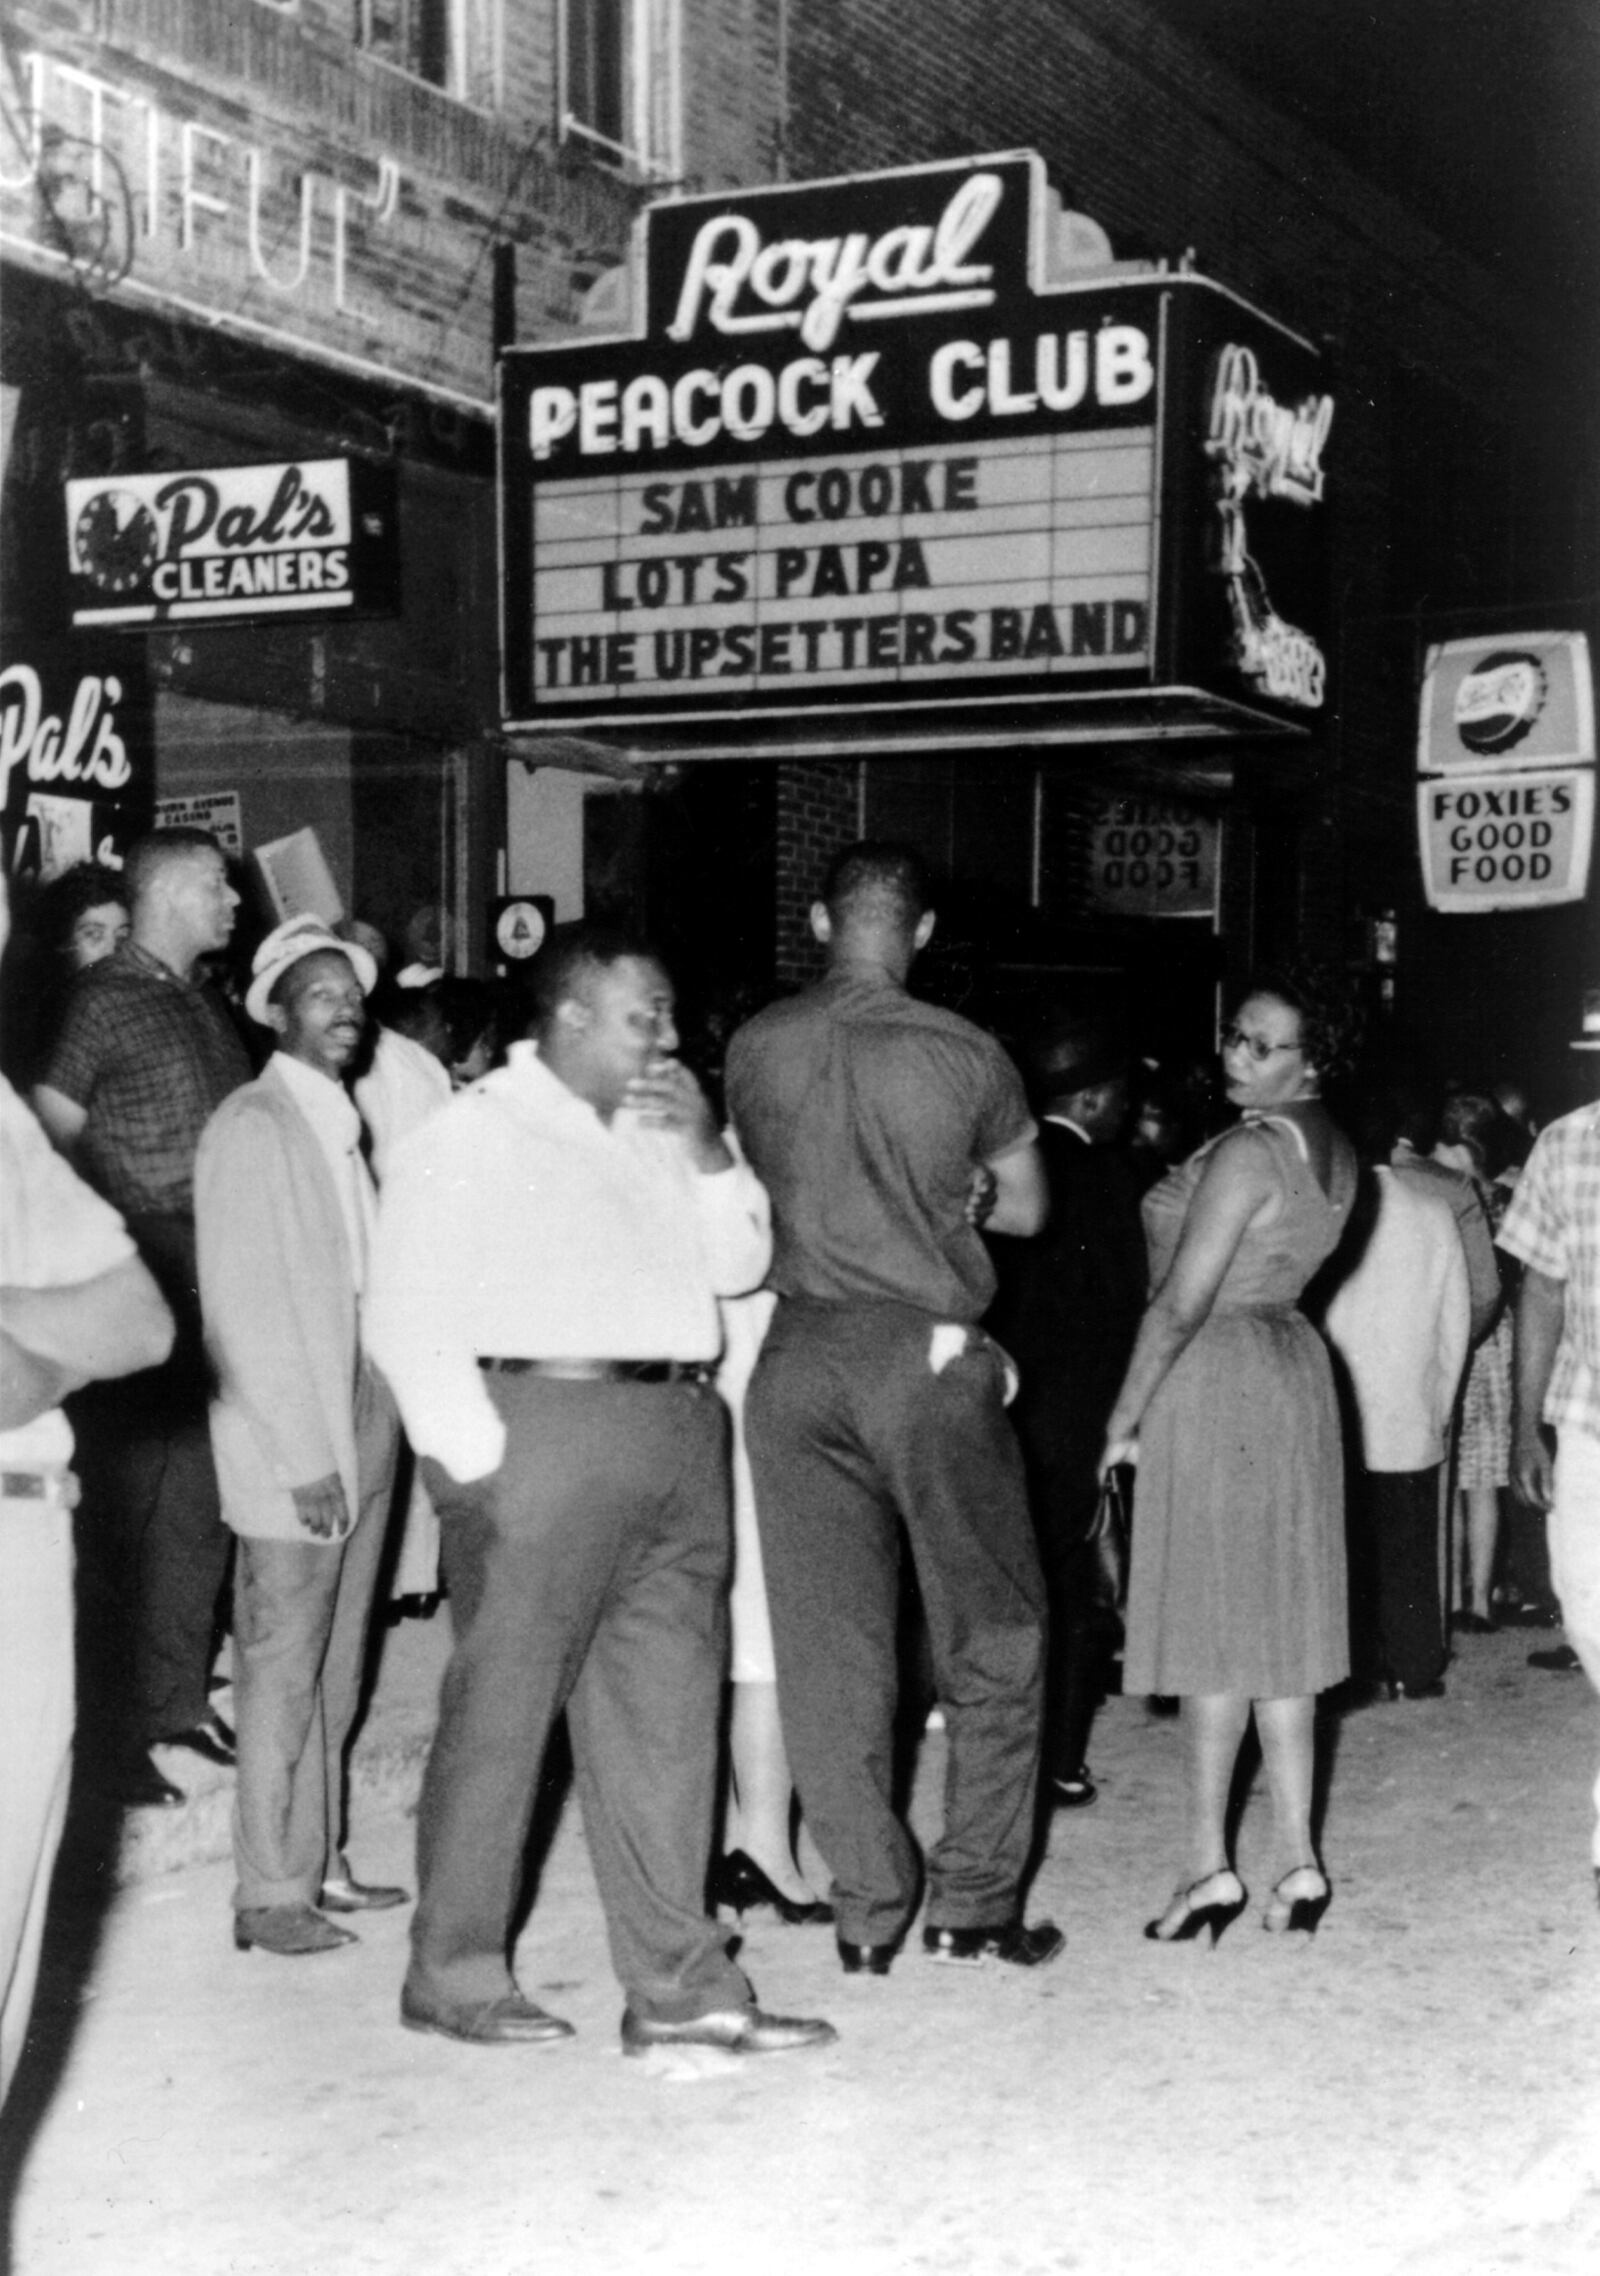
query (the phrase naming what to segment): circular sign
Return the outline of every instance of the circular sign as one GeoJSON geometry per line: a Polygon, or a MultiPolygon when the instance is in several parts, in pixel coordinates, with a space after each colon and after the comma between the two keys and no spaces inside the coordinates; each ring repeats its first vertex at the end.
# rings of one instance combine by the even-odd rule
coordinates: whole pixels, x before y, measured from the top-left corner
{"type": "Polygon", "coordinates": [[[545,938],[547,928],[544,914],[532,900],[513,900],[501,910],[495,923],[495,940],[502,954],[509,960],[522,961],[535,955],[545,938]]]}
{"type": "Polygon", "coordinates": [[[1458,687],[1454,708],[1455,726],[1465,748],[1477,755],[1500,753],[1526,738],[1544,707],[1547,694],[1547,679],[1539,657],[1528,652],[1508,650],[1491,653],[1469,671],[1458,687]]]}

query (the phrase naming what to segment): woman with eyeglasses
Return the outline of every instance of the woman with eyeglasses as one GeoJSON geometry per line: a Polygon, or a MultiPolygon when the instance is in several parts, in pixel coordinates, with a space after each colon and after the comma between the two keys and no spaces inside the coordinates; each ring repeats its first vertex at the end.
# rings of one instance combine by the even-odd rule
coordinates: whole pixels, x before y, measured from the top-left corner
{"type": "Polygon", "coordinates": [[[1314,1932],[1331,1896],[1312,1835],[1315,1696],[1349,1674],[1341,1436],[1330,1361],[1321,1337],[1297,1307],[1303,1288],[1340,1240],[1356,1189],[1356,1157],[1321,1101],[1322,1082],[1346,1048],[1349,1016],[1332,989],[1310,973],[1284,971],[1255,980],[1221,1039],[1225,1092],[1241,1119],[1153,1186],[1143,1205],[1154,1287],[1110,1422],[1100,1470],[1138,1463],[1123,1680],[1125,1692],[1180,1696],[1186,1788],[1186,1864],[1176,1894],[1144,1933],[1161,1943],[1219,1936],[1248,1901],[1227,1849],[1228,1802],[1239,1750],[1253,1713],[1273,1801],[1275,1880],[1262,1923],[1271,1932],[1314,1932]]]}

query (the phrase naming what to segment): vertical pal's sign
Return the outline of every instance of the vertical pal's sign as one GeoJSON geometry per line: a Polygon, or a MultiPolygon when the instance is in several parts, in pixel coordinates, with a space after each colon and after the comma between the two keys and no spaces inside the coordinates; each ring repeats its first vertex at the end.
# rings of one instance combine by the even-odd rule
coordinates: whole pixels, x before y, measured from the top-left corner
{"type": "Polygon", "coordinates": [[[1583,898],[1587,890],[1595,807],[1593,694],[1587,639],[1577,632],[1549,632],[1447,642],[1429,649],[1420,711],[1418,809],[1419,848],[1428,905],[1451,914],[1554,906],[1583,898]]]}
{"type": "Polygon", "coordinates": [[[1050,734],[1084,730],[1085,708],[1142,693],[1264,727],[1305,725],[1323,705],[1319,515],[1331,408],[1311,348],[1202,277],[1135,264],[1066,272],[1055,259],[1041,161],[1026,151],[861,177],[675,200],[648,209],[636,240],[630,336],[508,351],[499,369],[504,715],[516,728],[936,708],[955,725],[1002,701],[1050,734]]]}

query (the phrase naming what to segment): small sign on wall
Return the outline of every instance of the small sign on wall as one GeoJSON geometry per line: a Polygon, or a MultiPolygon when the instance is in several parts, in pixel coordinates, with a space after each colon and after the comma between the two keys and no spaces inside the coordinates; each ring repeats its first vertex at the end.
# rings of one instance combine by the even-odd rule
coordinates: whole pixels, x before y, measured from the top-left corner
{"type": "Polygon", "coordinates": [[[1216,916],[1221,822],[1164,801],[1128,798],[1107,800],[1091,823],[1088,906],[1104,913],[1135,917],[1207,917],[1216,916]]]}
{"type": "Polygon", "coordinates": [[[221,621],[265,616],[393,613],[398,603],[396,483],[392,469],[337,459],[73,479],[64,485],[72,620],[75,626],[221,621]]]}
{"type": "Polygon", "coordinates": [[[1439,644],[1429,649],[1422,688],[1417,764],[1422,773],[1488,772],[1594,762],[1595,753],[1594,711],[1588,642],[1582,633],[1564,632],[1488,636],[1439,644]]]}
{"type": "Polygon", "coordinates": [[[1594,817],[1594,769],[1569,768],[1495,775],[1435,776],[1418,784],[1418,826],[1425,894],[1430,906],[1445,913],[1475,913],[1554,906],[1582,899],[1587,890],[1594,817]]]}
{"type": "Polygon", "coordinates": [[[220,792],[162,799],[157,800],[155,826],[158,830],[193,828],[210,832],[226,854],[235,859],[243,857],[244,849],[240,793],[220,792]]]}

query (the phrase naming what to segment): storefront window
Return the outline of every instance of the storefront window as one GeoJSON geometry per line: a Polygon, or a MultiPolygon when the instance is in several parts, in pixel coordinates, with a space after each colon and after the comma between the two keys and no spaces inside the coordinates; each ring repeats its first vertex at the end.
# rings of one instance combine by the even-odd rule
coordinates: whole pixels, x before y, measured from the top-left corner
{"type": "Polygon", "coordinates": [[[561,51],[561,130],[563,138],[579,140],[601,156],[655,178],[673,178],[680,172],[679,73],[680,31],[679,0],[563,0],[561,51]]]}

